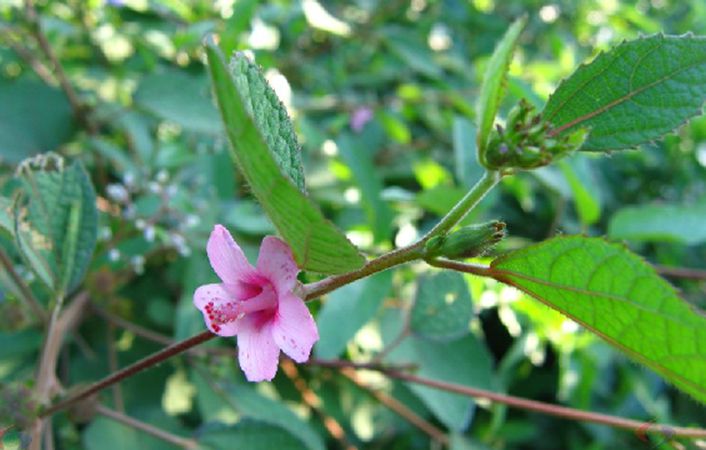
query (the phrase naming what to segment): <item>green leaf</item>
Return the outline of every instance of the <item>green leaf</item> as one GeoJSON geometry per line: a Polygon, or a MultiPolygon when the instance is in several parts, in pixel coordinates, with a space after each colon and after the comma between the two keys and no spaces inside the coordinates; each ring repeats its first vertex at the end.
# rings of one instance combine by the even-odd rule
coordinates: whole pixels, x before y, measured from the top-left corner
{"type": "Polygon", "coordinates": [[[688,206],[674,205],[648,205],[633,207],[626,207],[619,210],[612,216],[609,225],[608,232],[611,237],[617,239],[625,239],[637,241],[664,241],[680,243],[688,245],[696,245],[706,242],[706,203],[688,206]]]}
{"type": "Polygon", "coordinates": [[[601,209],[596,194],[596,189],[591,190],[584,183],[577,173],[573,166],[565,160],[560,162],[559,166],[572,192],[575,206],[582,224],[588,226],[597,222],[600,218],[601,209]]]}
{"type": "Polygon", "coordinates": [[[381,195],[383,184],[376,170],[370,152],[364,146],[366,141],[357,139],[348,133],[342,133],[338,139],[338,146],[342,159],[351,170],[356,182],[360,189],[362,201],[373,230],[374,239],[377,243],[389,240],[391,232],[391,224],[393,220],[393,213],[387,204],[382,200],[381,195]]]}
{"type": "Polygon", "coordinates": [[[320,437],[312,427],[301,419],[282,403],[271,399],[260,394],[248,385],[235,383],[226,383],[218,382],[208,383],[198,371],[192,371],[192,377],[198,390],[212,391],[217,397],[210,400],[221,404],[217,406],[212,403],[206,406],[210,409],[224,407],[249,419],[253,419],[286,431],[303,446],[311,450],[324,450],[325,446],[320,437]]]}
{"type": "MultiPolygon", "coordinates": [[[[417,364],[419,368],[417,374],[422,377],[480,388],[493,390],[494,386],[491,357],[483,344],[471,333],[459,339],[446,342],[431,341],[420,337],[407,338],[391,356],[392,361],[417,364]]],[[[408,382],[408,386],[423,402],[445,426],[452,430],[461,431],[467,427],[473,414],[474,402],[471,398],[408,382]]]]}
{"type": "Polygon", "coordinates": [[[258,421],[246,420],[235,425],[227,427],[214,427],[204,430],[199,437],[199,442],[205,448],[216,450],[242,449],[255,450],[285,449],[290,450],[307,450],[308,448],[291,434],[280,427],[258,421]]]}
{"type": "Polygon", "coordinates": [[[598,238],[574,237],[559,237],[511,253],[492,262],[488,274],[499,281],[516,287],[566,315],[657,372],[683,390],[702,402],[706,402],[706,316],[678,297],[673,287],[658,275],[652,267],[620,245],[610,243],[598,238]]]}
{"type": "Polygon", "coordinates": [[[513,56],[519,37],[527,22],[527,16],[523,16],[515,21],[507,30],[501,40],[497,45],[488,63],[477,100],[476,109],[478,126],[477,137],[477,147],[479,154],[479,161],[485,160],[482,156],[487,144],[494,121],[502,99],[507,72],[513,56]]]}
{"type": "Polygon", "coordinates": [[[320,339],[314,349],[317,357],[326,359],[338,357],[345,349],[347,343],[377,312],[382,301],[389,292],[392,285],[392,271],[387,271],[363,279],[345,286],[332,292],[322,307],[317,317],[320,339]]]}
{"type": "MultiPolygon", "coordinates": [[[[280,134],[265,136],[267,129],[261,125],[269,121],[273,123],[285,123],[281,115],[271,110],[270,98],[258,89],[265,85],[254,83],[252,87],[252,97],[249,89],[241,93],[241,88],[251,77],[255,77],[255,68],[249,69],[246,74],[231,76],[220,52],[212,43],[207,48],[209,68],[218,102],[236,162],[248,181],[253,192],[278,230],[291,247],[299,266],[305,269],[328,274],[341,273],[357,269],[363,265],[364,259],[357,250],[335,226],[324,218],[321,212],[297,187],[291,177],[291,173],[283,174],[280,164],[289,160],[286,153],[276,153],[289,141],[280,134]]],[[[243,61],[244,55],[236,58],[236,66],[247,67],[243,61]]]]}
{"type": "Polygon", "coordinates": [[[561,84],[550,98],[543,112],[544,118],[557,127],[557,132],[574,130],[580,127],[588,127],[591,133],[581,149],[592,151],[601,151],[630,148],[642,143],[659,138],[685,122],[688,118],[701,113],[701,108],[706,98],[706,39],[700,37],[656,35],[622,43],[606,53],[602,53],[589,64],[580,67],[577,71],[561,84]]]}
{"type": "Polygon", "coordinates": [[[42,152],[54,150],[72,137],[76,128],[71,107],[63,93],[42,83],[22,80],[11,83],[0,81],[0,160],[15,164],[26,158],[42,152]]]}
{"type": "Polygon", "coordinates": [[[74,290],[82,280],[92,256],[97,237],[97,220],[96,197],[91,181],[80,163],[76,161],[66,168],[63,159],[52,155],[51,157],[38,157],[33,160],[23,163],[19,172],[23,187],[22,193],[26,203],[16,205],[14,213],[14,234],[18,247],[42,281],[58,294],[67,294],[74,290]]]}
{"type": "Polygon", "coordinates": [[[208,86],[205,79],[187,75],[180,71],[170,71],[165,73],[161,73],[147,76],[141,81],[134,98],[136,104],[159,117],[177,124],[187,130],[210,134],[222,134],[222,128],[217,111],[208,97],[208,86]]]}
{"type": "Polygon", "coordinates": [[[472,316],[473,308],[469,291],[463,276],[454,272],[445,271],[421,279],[419,285],[414,305],[411,312],[410,328],[415,333],[424,337],[440,340],[448,340],[457,338],[469,332],[469,323],[472,316]]]}
{"type": "Polygon", "coordinates": [[[85,430],[82,437],[84,448],[87,450],[131,450],[138,449],[171,450],[175,448],[175,446],[151,435],[129,426],[105,417],[96,417],[85,430]]]}
{"type": "Polygon", "coordinates": [[[454,116],[452,125],[452,129],[454,158],[454,173],[459,184],[469,190],[473,185],[482,175],[483,170],[476,160],[476,127],[471,121],[461,116],[454,116]]]}

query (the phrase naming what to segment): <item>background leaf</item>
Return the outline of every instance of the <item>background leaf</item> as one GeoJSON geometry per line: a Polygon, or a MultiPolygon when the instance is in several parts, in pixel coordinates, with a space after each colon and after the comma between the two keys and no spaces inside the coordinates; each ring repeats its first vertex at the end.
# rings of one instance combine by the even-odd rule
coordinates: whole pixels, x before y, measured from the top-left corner
{"type": "Polygon", "coordinates": [[[606,53],[601,54],[589,64],[580,67],[573,75],[563,82],[551,96],[543,112],[544,118],[558,128],[558,132],[569,131],[581,127],[588,127],[591,133],[581,149],[591,151],[601,151],[630,148],[642,143],[659,138],[683,123],[690,117],[701,113],[701,108],[706,98],[706,39],[700,37],[656,35],[622,43],[606,53]]]}
{"type": "Polygon", "coordinates": [[[71,108],[65,96],[61,91],[37,82],[24,80],[13,82],[8,82],[0,79],[0,160],[15,164],[38,153],[54,150],[72,137],[75,130],[75,125],[71,108]]]}
{"type": "Polygon", "coordinates": [[[277,426],[254,420],[247,420],[234,425],[226,427],[212,427],[203,431],[199,439],[200,443],[207,449],[219,450],[236,449],[268,450],[273,449],[306,450],[306,446],[285,430],[277,426]]]}
{"type": "Polygon", "coordinates": [[[472,316],[473,308],[469,291],[463,276],[456,272],[444,271],[420,279],[414,304],[411,313],[410,327],[413,332],[424,337],[440,340],[448,340],[457,338],[469,332],[469,323],[472,316]]]}
{"type": "Polygon", "coordinates": [[[559,237],[511,253],[492,261],[490,272],[493,278],[516,287],[565,314],[654,370],[683,390],[702,402],[706,402],[706,316],[679,298],[674,289],[640,258],[619,245],[608,243],[599,238],[559,237]]]}
{"type": "MultiPolygon", "coordinates": [[[[324,218],[321,212],[279,169],[274,157],[275,150],[268,146],[270,141],[263,137],[261,129],[255,125],[260,121],[270,120],[273,111],[257,108],[247,103],[226,67],[219,50],[210,44],[207,48],[210,70],[216,94],[235,158],[256,196],[272,221],[292,249],[298,264],[304,269],[330,274],[355,270],[363,265],[364,259],[357,250],[335,226],[324,218]],[[253,118],[251,110],[258,114],[253,118]]],[[[253,72],[248,72],[250,77],[254,77],[253,72]]],[[[288,159],[280,156],[280,161],[288,159]]],[[[243,83],[242,75],[239,80],[243,83]]]]}
{"type": "Polygon", "coordinates": [[[686,206],[666,205],[648,205],[620,208],[611,218],[608,229],[608,233],[612,238],[639,241],[660,241],[675,242],[690,245],[696,245],[706,242],[706,204],[701,204],[686,206]]]}
{"type": "Polygon", "coordinates": [[[135,94],[134,100],[140,106],[161,118],[175,123],[190,131],[212,134],[222,134],[222,126],[216,109],[208,97],[208,85],[206,77],[196,77],[177,71],[166,71],[168,72],[150,75],[141,80],[139,87],[135,94]]]}
{"type": "Polygon", "coordinates": [[[380,308],[381,303],[392,287],[392,271],[386,271],[352,283],[332,292],[323,305],[317,317],[320,339],[313,349],[318,358],[336,358],[344,351],[349,340],[353,338],[360,328],[373,318],[380,308]]]}

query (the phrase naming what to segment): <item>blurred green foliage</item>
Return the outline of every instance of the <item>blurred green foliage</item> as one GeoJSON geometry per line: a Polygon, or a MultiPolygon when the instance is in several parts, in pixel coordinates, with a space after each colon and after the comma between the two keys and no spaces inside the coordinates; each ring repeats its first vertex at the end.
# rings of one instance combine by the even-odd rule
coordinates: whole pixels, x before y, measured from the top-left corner
{"type": "MultiPolygon", "coordinates": [[[[173,339],[187,338],[205,327],[191,300],[195,287],[215,279],[205,254],[205,241],[214,223],[226,224],[252,259],[262,236],[275,232],[232,164],[205,68],[204,35],[215,32],[223,52],[250,51],[289,111],[300,142],[308,194],[340,229],[368,255],[409,243],[430,228],[482,174],[475,157],[474,101],[493,47],[516,17],[528,13],[528,23],[512,62],[501,116],[523,97],[540,109],[553,89],[583,61],[623,40],[657,32],[706,34],[706,5],[700,0],[601,0],[540,2],[533,0],[359,0],[352,2],[221,0],[76,0],[35,2],[41,28],[83,106],[78,111],[62,89],[52,63],[36,40],[22,0],[0,2],[0,244],[42,306],[54,300],[13,247],[4,214],[19,188],[14,176],[16,165],[26,157],[52,150],[87,167],[98,197],[98,243],[82,289],[100,310],[173,339]]],[[[438,329],[416,327],[428,292],[438,280],[436,270],[416,264],[355,283],[311,305],[323,338],[314,349],[317,357],[368,361],[399,336],[409,319],[413,330],[385,361],[418,364],[420,375],[642,420],[704,426],[704,408],[567,319],[514,290],[493,281],[466,276],[442,287],[474,307],[462,335],[439,337],[438,329]]],[[[510,234],[495,254],[560,233],[617,236],[653,264],[706,268],[705,220],[680,220],[680,210],[688,218],[706,205],[706,119],[700,116],[664,140],[605,157],[582,153],[553,166],[507,178],[466,221],[503,219],[510,234]],[[656,217],[667,210],[676,226],[668,231],[656,217]],[[654,226],[636,227],[648,219],[654,226]]],[[[120,390],[101,393],[101,403],[177,435],[193,437],[206,448],[338,448],[342,445],[327,432],[322,418],[303,402],[297,386],[302,380],[321,398],[320,411],[340,422],[348,440],[360,448],[430,448],[430,438],[335,371],[314,366],[299,366],[297,377],[281,371],[271,385],[246,386],[227,339],[206,344],[211,354],[174,359],[122,383],[120,390]]],[[[453,448],[598,450],[658,448],[627,432],[510,409],[370,375],[368,380],[452,436],[453,448]]],[[[111,325],[89,310],[61,356],[59,376],[65,386],[92,381],[161,347],[133,330],[111,325]]],[[[0,270],[0,382],[31,384],[42,343],[41,325],[6,272],[0,270]]],[[[79,425],[60,413],[51,423],[60,448],[171,448],[168,444],[104,417],[79,425]]],[[[684,297],[696,306],[706,307],[705,281],[673,279],[684,297]]],[[[4,441],[12,449],[21,435],[11,430],[4,441]]],[[[465,308],[448,317],[466,319],[465,308]]]]}

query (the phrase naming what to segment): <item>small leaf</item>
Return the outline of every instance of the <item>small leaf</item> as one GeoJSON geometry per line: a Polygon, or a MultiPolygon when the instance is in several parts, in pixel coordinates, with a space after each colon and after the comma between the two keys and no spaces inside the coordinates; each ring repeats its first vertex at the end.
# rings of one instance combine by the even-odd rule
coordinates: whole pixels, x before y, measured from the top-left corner
{"type": "Polygon", "coordinates": [[[663,376],[678,387],[702,402],[706,402],[706,316],[679,298],[674,289],[640,258],[619,245],[606,242],[598,238],[572,237],[559,237],[511,253],[492,262],[488,275],[500,281],[518,288],[571,318],[663,376]]]}
{"type": "Polygon", "coordinates": [[[97,237],[97,221],[96,196],[89,177],[78,161],[68,167],[64,167],[64,161],[59,157],[52,155],[48,157],[43,156],[23,163],[19,172],[23,187],[22,193],[27,205],[19,204],[15,206],[14,217],[14,234],[18,247],[42,281],[57,293],[67,294],[74,290],[82,280],[92,256],[97,237]]]}
{"type": "Polygon", "coordinates": [[[590,128],[590,135],[581,149],[591,151],[601,151],[630,148],[660,137],[681,125],[690,117],[700,114],[706,95],[706,39],[700,37],[656,35],[622,43],[606,53],[601,54],[589,64],[582,66],[559,86],[549,100],[543,112],[545,118],[555,126],[557,134],[582,127],[590,128]]]}
{"type": "Polygon", "coordinates": [[[689,245],[696,245],[706,242],[706,204],[689,206],[671,205],[648,205],[633,207],[626,207],[619,210],[611,217],[608,234],[613,238],[638,241],[665,242],[674,242],[689,245]]]}
{"type": "Polygon", "coordinates": [[[477,147],[479,154],[479,161],[484,161],[483,156],[498,109],[503,96],[504,86],[508,69],[512,59],[519,37],[527,22],[527,16],[523,16],[515,21],[507,30],[503,37],[496,47],[488,63],[483,79],[476,105],[478,127],[477,138],[477,147]]]}
{"type": "Polygon", "coordinates": [[[392,271],[386,271],[358,281],[345,286],[332,292],[322,307],[317,317],[320,339],[314,349],[317,357],[326,359],[338,357],[344,351],[349,340],[353,338],[360,328],[373,318],[377,312],[382,301],[389,292],[392,285],[392,271]]]}
{"type": "Polygon", "coordinates": [[[447,340],[457,338],[469,332],[469,325],[472,315],[472,301],[465,280],[461,274],[446,271],[438,273],[420,280],[414,305],[412,309],[410,327],[413,332],[422,336],[439,340],[447,340]]]}
{"type": "Polygon", "coordinates": [[[597,189],[589,189],[580,177],[574,167],[567,161],[560,161],[559,166],[572,192],[575,206],[579,217],[583,225],[588,226],[597,222],[600,218],[601,210],[597,195],[597,189]]]}
{"type": "MultiPolygon", "coordinates": [[[[275,148],[287,144],[288,140],[280,135],[264,136],[260,123],[270,121],[281,124],[284,119],[276,112],[267,110],[271,96],[259,101],[257,105],[252,104],[251,94],[261,96],[266,94],[262,91],[239,91],[244,83],[256,75],[248,68],[248,73],[239,75],[237,84],[227,68],[220,52],[214,44],[208,44],[207,49],[210,72],[219,106],[231,145],[234,158],[247,180],[253,192],[278,230],[291,247],[299,266],[305,269],[328,274],[341,273],[357,269],[363,265],[364,259],[357,250],[333,224],[324,218],[321,212],[297,187],[291,177],[282,173],[280,163],[290,161],[284,153],[275,158],[275,148]]],[[[252,89],[258,88],[262,86],[254,82],[252,89]]]]}

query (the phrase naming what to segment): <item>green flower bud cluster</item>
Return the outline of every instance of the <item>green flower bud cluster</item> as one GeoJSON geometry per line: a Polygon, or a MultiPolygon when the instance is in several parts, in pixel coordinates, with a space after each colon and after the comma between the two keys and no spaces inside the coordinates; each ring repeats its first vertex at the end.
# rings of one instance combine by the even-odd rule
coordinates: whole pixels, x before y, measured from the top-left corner
{"type": "Polygon", "coordinates": [[[484,223],[472,225],[463,227],[445,236],[437,236],[429,240],[425,246],[425,258],[445,257],[452,259],[468,258],[485,254],[487,251],[504,238],[506,226],[504,222],[495,220],[484,223]]]}
{"type": "Polygon", "coordinates": [[[548,165],[554,160],[559,158],[578,149],[583,143],[587,136],[587,132],[584,128],[571,132],[564,132],[560,135],[556,134],[556,130],[550,123],[543,120],[541,116],[530,103],[523,99],[509,112],[505,128],[498,124],[491,134],[486,149],[480,154],[482,164],[489,169],[495,170],[515,168],[530,169],[548,165]]]}

